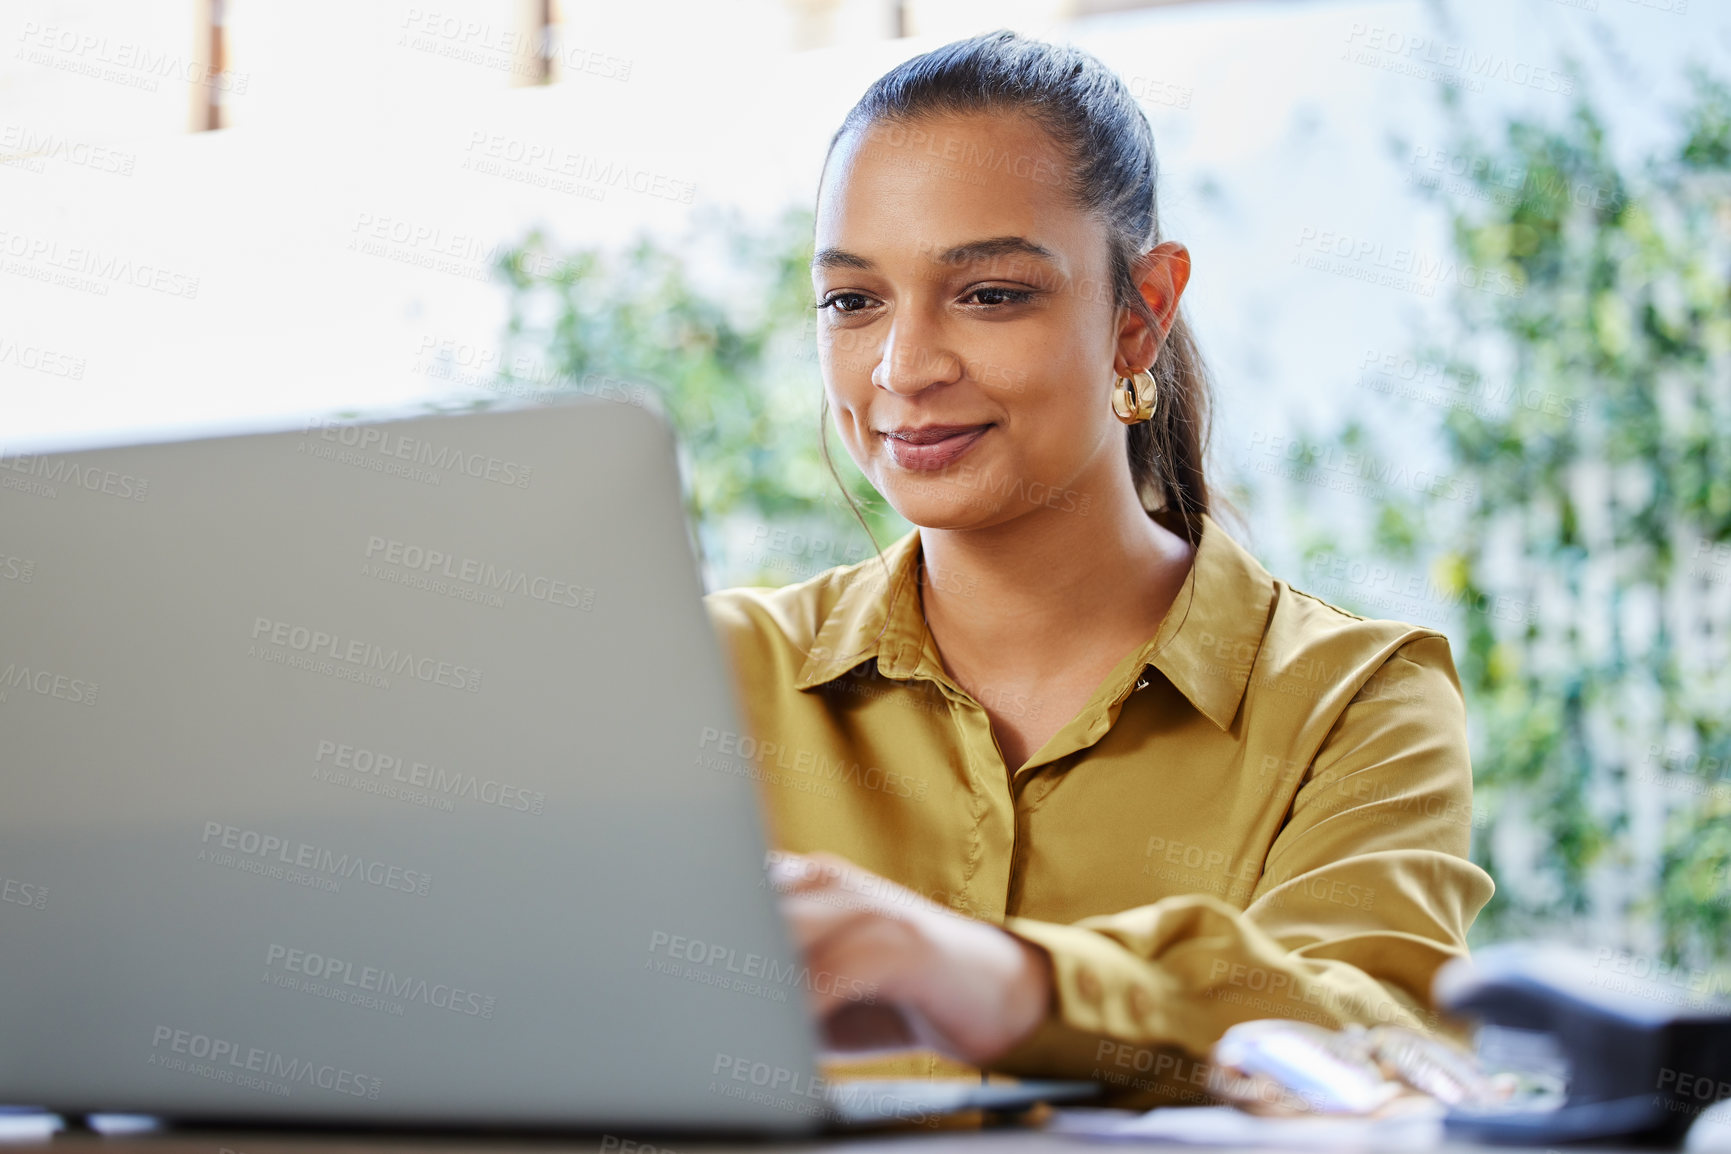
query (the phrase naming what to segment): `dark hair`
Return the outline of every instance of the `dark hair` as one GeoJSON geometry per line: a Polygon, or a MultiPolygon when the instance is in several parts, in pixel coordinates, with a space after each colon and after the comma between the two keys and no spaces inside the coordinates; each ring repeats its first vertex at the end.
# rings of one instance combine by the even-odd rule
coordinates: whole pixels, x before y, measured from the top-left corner
{"type": "MultiPolygon", "coordinates": [[[[1115,305],[1130,305],[1152,328],[1156,319],[1132,278],[1133,261],[1160,241],[1156,208],[1157,166],[1152,132],[1145,116],[1124,82],[1092,54],[1078,48],[1025,38],[1005,29],[948,44],[902,63],[878,79],[854,106],[831,140],[824,168],[841,139],[879,124],[904,125],[930,115],[1021,112],[1046,131],[1068,158],[1073,203],[1108,227],[1115,305]]],[[[1155,418],[1129,427],[1127,461],[1145,508],[1166,510],[1192,545],[1200,539],[1202,515],[1211,511],[1204,469],[1210,410],[1209,378],[1181,309],[1151,369],[1159,390],[1155,418]]],[[[827,397],[822,420],[827,431],[827,397]]]]}

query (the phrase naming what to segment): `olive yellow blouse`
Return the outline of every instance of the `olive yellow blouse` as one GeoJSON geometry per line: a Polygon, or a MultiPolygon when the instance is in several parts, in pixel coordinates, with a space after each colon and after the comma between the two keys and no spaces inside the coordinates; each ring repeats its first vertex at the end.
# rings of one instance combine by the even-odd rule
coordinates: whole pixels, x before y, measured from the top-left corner
{"type": "MultiPolygon", "coordinates": [[[[990,1070],[1012,1075],[1092,1078],[1117,1089],[1119,1101],[1152,1105],[1199,1098],[1208,1048],[1231,1023],[1278,1016],[1329,1025],[1395,1023],[1454,1032],[1430,1011],[1430,981],[1441,963],[1466,953],[1465,932],[1494,889],[1490,877],[1469,861],[1471,778],[1462,697],[1445,637],[1430,629],[1357,617],[1274,578],[1211,519],[1205,519],[1190,573],[1155,636],[1122,660],[1078,713],[1022,766],[1006,766],[983,707],[949,677],[922,615],[919,530],[872,558],[780,589],[736,588],[710,593],[705,602],[732,661],[751,737],[736,750],[760,783],[774,844],[785,851],[831,851],[962,913],[992,922],[1048,951],[1056,989],[1048,1020],[990,1070]]],[[[858,1073],[949,1075],[971,1068],[925,1053],[851,1068],[858,1073]]],[[[994,703],[1004,710],[1041,708],[1030,700],[994,703]]]]}

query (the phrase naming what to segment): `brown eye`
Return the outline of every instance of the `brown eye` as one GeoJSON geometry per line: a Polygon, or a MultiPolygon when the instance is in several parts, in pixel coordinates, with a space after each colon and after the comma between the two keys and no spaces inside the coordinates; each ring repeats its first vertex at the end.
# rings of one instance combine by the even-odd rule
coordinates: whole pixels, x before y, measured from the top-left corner
{"type": "Polygon", "coordinates": [[[969,296],[979,298],[981,304],[991,307],[1023,303],[1032,299],[1034,293],[1030,291],[1012,289],[999,286],[986,286],[973,291],[969,296]]]}
{"type": "Polygon", "coordinates": [[[846,292],[835,294],[826,298],[816,306],[821,310],[826,308],[841,314],[846,314],[859,311],[865,307],[863,303],[854,305],[850,307],[844,307],[839,303],[845,301],[866,302],[867,298],[863,294],[846,292]]]}

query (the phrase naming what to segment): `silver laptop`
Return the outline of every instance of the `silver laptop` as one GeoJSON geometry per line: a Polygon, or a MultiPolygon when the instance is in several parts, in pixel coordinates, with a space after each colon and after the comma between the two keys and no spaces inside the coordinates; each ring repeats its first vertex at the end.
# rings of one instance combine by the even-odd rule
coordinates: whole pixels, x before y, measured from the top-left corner
{"type": "Polygon", "coordinates": [[[288,430],[0,457],[0,975],[0,1101],[64,1113],[123,1112],[187,1119],[774,1132],[1084,1095],[1088,1084],[1003,1086],[829,1085],[820,1077],[804,972],[765,881],[765,843],[750,769],[719,754],[740,721],[704,609],[671,434],[663,418],[637,406],[592,399],[549,407],[353,424],[315,421],[288,430]]]}

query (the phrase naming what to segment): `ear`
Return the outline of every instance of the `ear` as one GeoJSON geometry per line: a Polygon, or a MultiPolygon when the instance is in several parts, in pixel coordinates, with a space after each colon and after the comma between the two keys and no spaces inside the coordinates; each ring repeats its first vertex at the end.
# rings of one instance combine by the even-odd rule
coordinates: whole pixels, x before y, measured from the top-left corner
{"type": "Polygon", "coordinates": [[[1132,277],[1138,290],[1156,319],[1157,326],[1151,329],[1140,315],[1128,306],[1123,306],[1117,346],[1117,368],[1121,376],[1152,366],[1177,316],[1180,298],[1188,282],[1190,271],[1190,256],[1184,244],[1169,241],[1161,243],[1139,257],[1132,266],[1132,277]]]}

